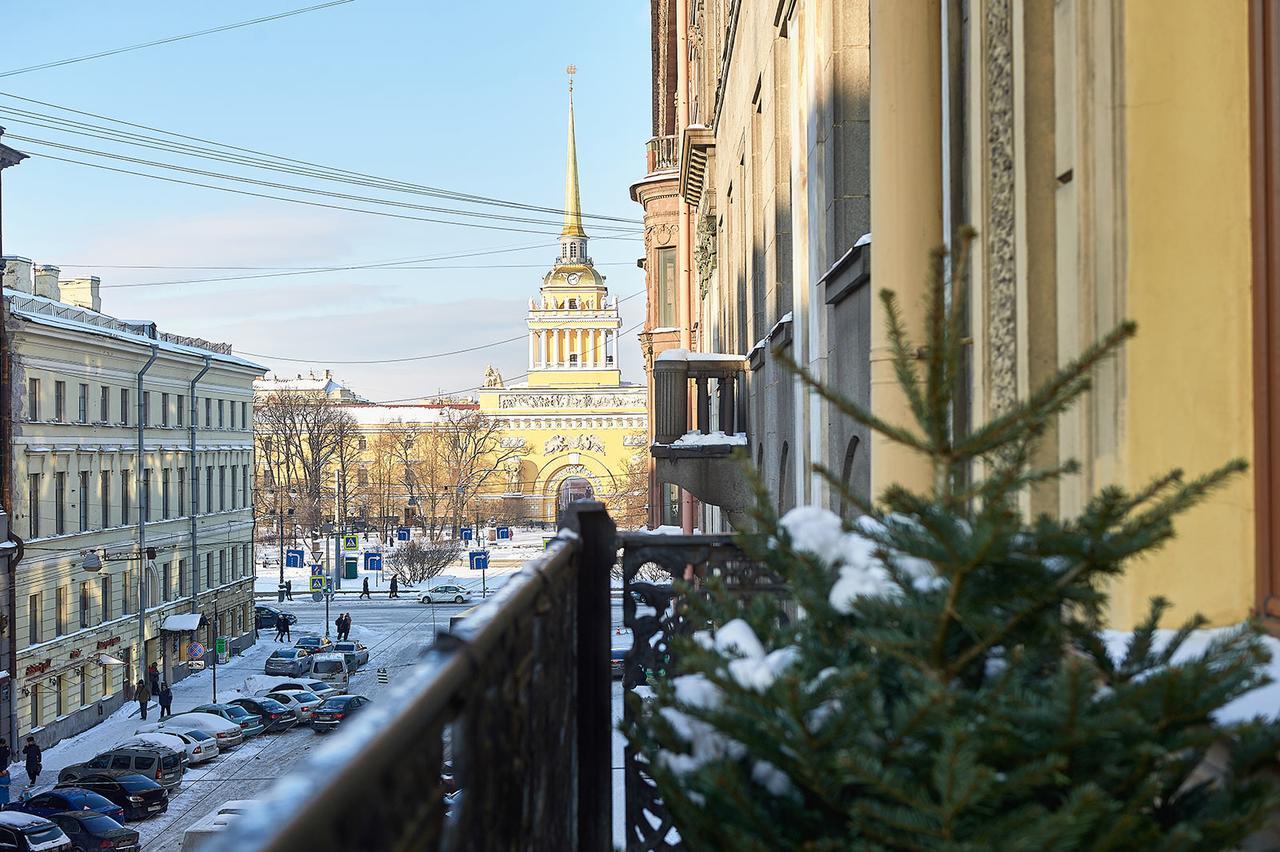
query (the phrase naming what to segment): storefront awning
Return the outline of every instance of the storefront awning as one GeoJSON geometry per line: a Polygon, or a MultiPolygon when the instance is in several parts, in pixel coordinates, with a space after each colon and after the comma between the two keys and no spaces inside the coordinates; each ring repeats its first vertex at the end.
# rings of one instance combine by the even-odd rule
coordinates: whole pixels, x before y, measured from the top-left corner
{"type": "Polygon", "coordinates": [[[166,617],[161,626],[162,631],[179,632],[194,631],[209,624],[202,614],[174,614],[166,617]]]}

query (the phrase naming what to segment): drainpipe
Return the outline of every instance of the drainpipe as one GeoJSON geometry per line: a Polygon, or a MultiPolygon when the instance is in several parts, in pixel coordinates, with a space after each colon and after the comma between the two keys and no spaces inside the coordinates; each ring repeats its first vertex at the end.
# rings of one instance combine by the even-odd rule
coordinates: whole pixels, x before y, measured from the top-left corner
{"type": "Polygon", "coordinates": [[[146,576],[149,561],[146,556],[146,523],[150,508],[150,494],[144,474],[145,430],[144,377],[158,357],[158,345],[152,344],[149,358],[136,375],[137,414],[137,455],[135,475],[136,492],[141,498],[138,504],[138,542],[139,564],[138,590],[139,671],[144,680],[148,664],[145,649],[146,599],[146,576]]]}
{"type": "Polygon", "coordinates": [[[198,411],[196,396],[196,387],[201,378],[207,373],[211,366],[211,357],[205,354],[203,368],[191,379],[188,399],[190,405],[188,422],[190,439],[188,481],[190,489],[190,553],[191,575],[191,613],[198,613],[197,586],[197,544],[198,526],[197,521],[198,499],[198,482],[196,458],[197,421],[198,411]]]}

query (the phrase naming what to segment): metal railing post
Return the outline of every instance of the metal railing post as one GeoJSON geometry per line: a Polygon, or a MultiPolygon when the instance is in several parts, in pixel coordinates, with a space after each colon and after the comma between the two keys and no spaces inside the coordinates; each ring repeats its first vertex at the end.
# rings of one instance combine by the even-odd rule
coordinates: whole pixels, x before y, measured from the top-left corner
{"type": "Polygon", "coordinates": [[[570,505],[568,523],[580,536],[577,578],[577,676],[578,690],[577,713],[577,799],[578,850],[607,850],[612,848],[612,761],[610,642],[610,570],[616,558],[616,527],[600,501],[579,501],[570,505]]]}

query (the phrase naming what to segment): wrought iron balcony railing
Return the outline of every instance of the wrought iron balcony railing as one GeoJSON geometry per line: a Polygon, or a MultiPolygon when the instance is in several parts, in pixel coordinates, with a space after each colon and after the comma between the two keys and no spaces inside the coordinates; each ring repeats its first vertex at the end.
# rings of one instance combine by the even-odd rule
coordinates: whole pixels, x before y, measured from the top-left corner
{"type": "Polygon", "coordinates": [[[457,628],[440,636],[402,683],[345,723],[336,740],[306,759],[209,845],[209,850],[327,852],[354,850],[524,849],[529,848],[603,850],[612,846],[611,781],[610,571],[616,560],[614,526],[601,503],[582,501],[572,505],[566,524],[574,531],[559,536],[541,557],[528,563],[457,628]]]}

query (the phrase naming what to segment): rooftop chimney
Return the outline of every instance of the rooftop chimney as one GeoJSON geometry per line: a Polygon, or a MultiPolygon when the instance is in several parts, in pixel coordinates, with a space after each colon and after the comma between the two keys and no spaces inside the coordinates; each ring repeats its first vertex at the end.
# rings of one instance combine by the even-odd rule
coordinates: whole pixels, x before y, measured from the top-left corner
{"type": "Polygon", "coordinates": [[[34,267],[34,294],[46,298],[56,301],[60,300],[58,281],[60,270],[57,266],[49,265],[39,265],[34,267]]]}
{"type": "Polygon", "coordinates": [[[93,277],[64,280],[59,283],[59,300],[65,303],[97,312],[101,312],[100,283],[100,277],[93,277]]]}
{"type": "Polygon", "coordinates": [[[24,293],[31,294],[34,289],[32,260],[14,256],[0,258],[3,262],[3,287],[24,293]]]}

